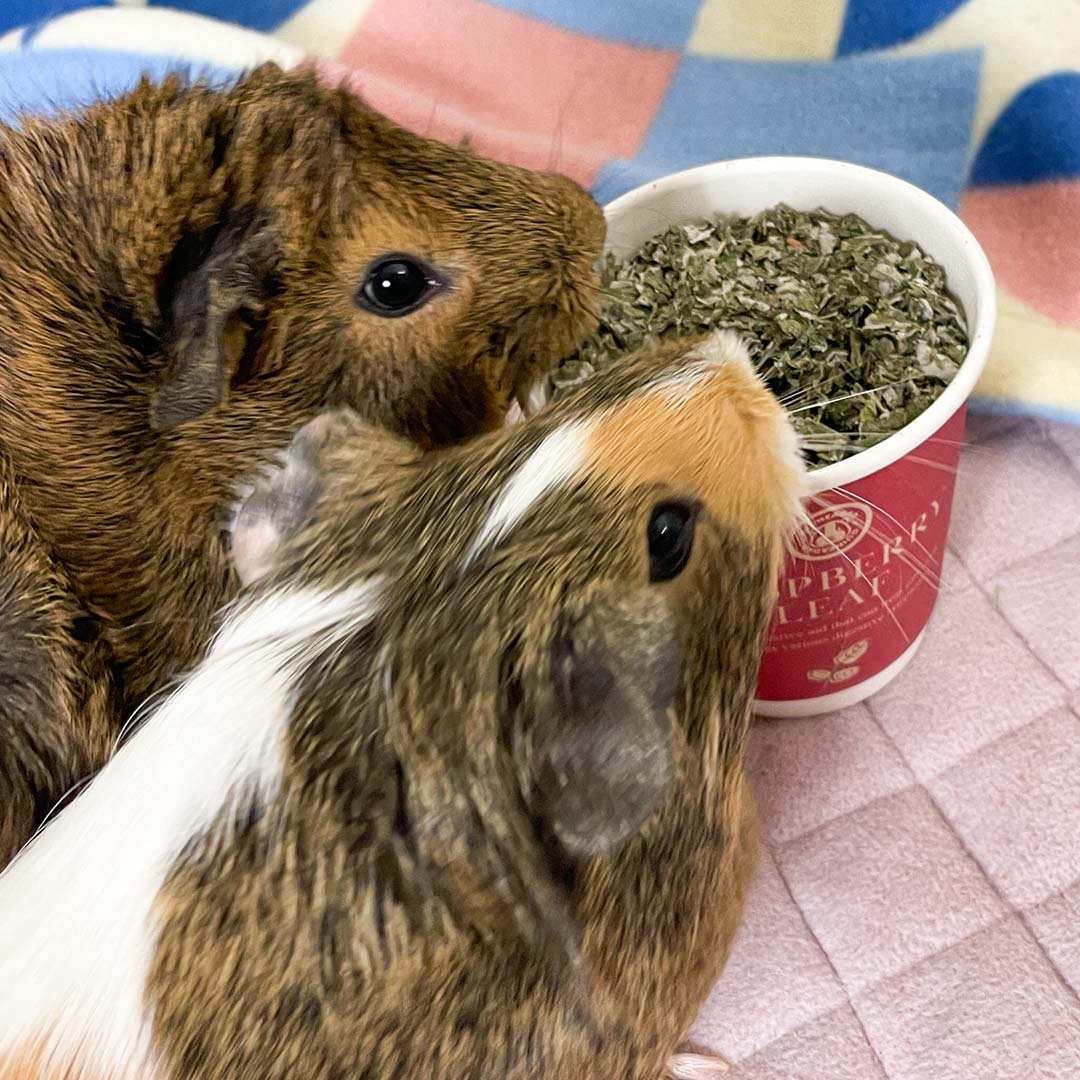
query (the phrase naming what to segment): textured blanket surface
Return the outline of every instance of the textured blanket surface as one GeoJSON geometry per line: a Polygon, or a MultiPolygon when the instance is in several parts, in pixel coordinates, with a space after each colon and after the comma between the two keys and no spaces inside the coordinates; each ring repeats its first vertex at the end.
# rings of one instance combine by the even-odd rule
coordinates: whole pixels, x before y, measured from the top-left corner
{"type": "Polygon", "coordinates": [[[731,963],[698,1021],[694,1040],[733,1061],[737,1080],[1073,1080],[1080,1077],[1080,534],[1080,429],[1032,417],[1080,419],[1080,0],[769,0],[187,0],[182,13],[133,1],[83,10],[76,2],[9,0],[0,10],[0,43],[0,114],[65,105],[129,86],[143,69],[161,72],[180,63],[223,77],[266,58],[290,66],[311,57],[355,74],[355,84],[374,104],[411,127],[449,140],[469,133],[477,147],[507,160],[569,172],[605,200],[653,176],[705,161],[756,153],[811,153],[856,160],[905,176],[960,210],[988,251],[1001,287],[1002,318],[993,358],[979,393],[983,407],[1029,417],[976,415],[961,466],[945,588],[922,650],[905,674],[868,704],[829,718],[762,723],[752,738],[751,768],[770,844],[731,963]]]}
{"type": "Polygon", "coordinates": [[[834,716],[800,721],[761,721],[751,740],[750,769],[770,845],[732,959],[698,1022],[695,1040],[737,1063],[734,1080],[1074,1080],[1080,1070],[1080,619],[1080,430],[1038,421],[974,416],[960,470],[943,594],[920,653],[903,675],[868,703],[834,716]]]}

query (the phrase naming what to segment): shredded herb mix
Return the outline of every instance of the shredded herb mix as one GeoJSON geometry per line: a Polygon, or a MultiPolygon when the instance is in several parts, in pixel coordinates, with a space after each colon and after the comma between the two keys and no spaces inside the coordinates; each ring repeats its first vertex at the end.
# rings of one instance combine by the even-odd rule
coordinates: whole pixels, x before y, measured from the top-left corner
{"type": "Polygon", "coordinates": [[[966,354],[968,340],[964,317],[957,302],[947,294],[944,269],[912,243],[899,241],[853,214],[838,215],[819,210],[802,214],[782,204],[748,219],[722,218],[677,226],[649,240],[629,259],[606,256],[603,267],[605,302],[600,329],[551,376],[555,394],[588,378],[596,370],[646,342],[727,327],[742,333],[769,386],[791,409],[811,468],[838,461],[889,436],[927,408],[953,378],[966,354]]]}

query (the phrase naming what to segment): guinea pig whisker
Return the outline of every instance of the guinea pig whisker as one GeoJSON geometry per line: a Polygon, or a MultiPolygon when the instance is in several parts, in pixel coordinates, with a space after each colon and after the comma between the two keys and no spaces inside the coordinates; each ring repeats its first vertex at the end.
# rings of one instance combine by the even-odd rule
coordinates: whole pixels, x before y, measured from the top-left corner
{"type": "MultiPolygon", "coordinates": [[[[868,535],[889,549],[890,557],[904,564],[914,571],[923,583],[935,589],[940,588],[942,580],[940,573],[934,570],[932,566],[918,559],[913,552],[906,548],[896,546],[897,538],[888,536],[878,528],[872,526],[868,531],[868,535]]],[[[932,562],[933,556],[927,553],[932,562]]]]}
{"type": "Polygon", "coordinates": [[[906,644],[910,644],[910,637],[886,600],[875,588],[860,566],[825,533],[810,521],[807,526],[816,533],[839,555],[851,566],[855,573],[856,578],[861,579],[871,586],[872,592],[880,601],[882,608],[889,617],[906,644]]]}
{"type": "Polygon", "coordinates": [[[1004,457],[1006,453],[1002,449],[981,444],[968,442],[964,440],[953,440],[936,437],[930,437],[925,443],[938,443],[944,446],[957,447],[966,455],[972,455],[980,457],[995,456],[1004,457]]]}
{"type": "Polygon", "coordinates": [[[958,474],[958,467],[929,459],[923,457],[918,455],[909,455],[904,459],[918,465],[954,476],[958,474]]]}
{"type": "MultiPolygon", "coordinates": [[[[852,499],[864,502],[882,516],[886,518],[894,524],[903,536],[908,534],[908,529],[893,515],[875,502],[844,487],[838,487],[834,490],[852,499]]],[[[932,554],[921,541],[914,539],[917,544],[932,558],[932,554]]]]}
{"type": "Polygon", "coordinates": [[[814,391],[835,381],[838,374],[834,372],[822,379],[808,386],[797,387],[778,397],[778,401],[785,407],[789,407],[801,398],[809,396],[814,391]]]}
{"type": "Polygon", "coordinates": [[[600,299],[601,303],[596,313],[602,316],[607,308],[616,306],[622,299],[616,292],[606,287],[602,286],[596,290],[596,295],[600,299]]]}
{"type": "Polygon", "coordinates": [[[171,617],[169,618],[149,618],[132,620],[124,625],[133,628],[156,627],[165,627],[169,626],[193,624],[202,621],[192,617],[171,617]]]}
{"type": "Polygon", "coordinates": [[[819,401],[803,406],[789,410],[793,415],[814,408],[823,408],[829,405],[843,401],[881,392],[881,391],[903,385],[909,381],[905,379],[881,386],[845,394],[819,401]]]}
{"type": "Polygon", "coordinates": [[[562,155],[562,143],[564,122],[567,108],[572,95],[572,91],[561,103],[556,119],[556,123],[549,155],[547,171],[554,173],[558,171],[562,155]]]}
{"type": "Polygon", "coordinates": [[[100,770],[100,768],[79,779],[66,790],[47,811],[32,833],[8,865],[10,867],[21,855],[27,851],[51,821],[83,790],[92,782],[100,770]]]}
{"type": "MultiPolygon", "coordinates": [[[[835,439],[853,440],[861,437],[859,432],[836,432],[829,435],[822,433],[812,433],[804,436],[800,439],[808,444],[812,442],[820,444],[821,449],[855,453],[866,448],[854,442],[845,447],[836,445],[835,439]]],[[[981,457],[1005,457],[1007,451],[994,447],[971,443],[964,440],[951,440],[934,436],[925,440],[925,443],[938,443],[944,446],[958,447],[966,455],[981,457]]],[[[933,462],[906,454],[905,459],[928,465],[934,465],[954,473],[957,469],[942,462],[933,462]]]]}
{"type": "MultiPolygon", "coordinates": [[[[929,562],[920,561],[912,551],[899,545],[899,537],[910,536],[909,530],[903,526],[895,516],[873,501],[842,487],[838,487],[833,490],[855,500],[865,503],[894,524],[899,531],[899,536],[889,537],[879,529],[872,526],[869,531],[870,535],[890,551],[891,556],[913,569],[923,582],[936,589],[941,586],[941,576],[939,570],[934,569],[935,555],[915,536],[912,541],[923,549],[929,562]]],[[[820,496],[811,496],[824,507],[828,507],[830,503],[820,496]]]]}
{"type": "MultiPolygon", "coordinates": [[[[800,437],[799,442],[800,447],[805,450],[854,455],[867,448],[859,443],[839,446],[836,440],[817,434],[800,437]]],[[[954,476],[958,474],[958,466],[936,461],[914,454],[907,454],[903,459],[919,466],[933,469],[954,476]]],[[[854,437],[841,433],[837,433],[839,439],[848,439],[854,437]]],[[[991,455],[995,451],[988,451],[991,455]]],[[[977,451],[981,448],[973,448],[977,451]]]]}
{"type": "Polygon", "coordinates": [[[175,683],[163,688],[156,693],[152,694],[135,709],[123,724],[114,742],[112,754],[115,754],[125,742],[155,710],[160,703],[175,689],[175,683]]]}
{"type": "Polygon", "coordinates": [[[442,102],[442,97],[432,99],[431,107],[422,133],[426,136],[430,136],[438,110],[442,102]]]}

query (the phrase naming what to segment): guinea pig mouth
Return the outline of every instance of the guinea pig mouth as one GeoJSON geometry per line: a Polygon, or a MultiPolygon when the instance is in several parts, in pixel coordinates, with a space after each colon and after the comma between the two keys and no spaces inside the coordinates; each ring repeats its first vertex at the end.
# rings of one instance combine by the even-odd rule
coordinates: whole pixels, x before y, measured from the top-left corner
{"type": "Polygon", "coordinates": [[[543,408],[551,398],[552,388],[549,374],[545,373],[529,386],[521,388],[513,397],[504,419],[504,425],[508,427],[513,426],[533,416],[543,408]]]}

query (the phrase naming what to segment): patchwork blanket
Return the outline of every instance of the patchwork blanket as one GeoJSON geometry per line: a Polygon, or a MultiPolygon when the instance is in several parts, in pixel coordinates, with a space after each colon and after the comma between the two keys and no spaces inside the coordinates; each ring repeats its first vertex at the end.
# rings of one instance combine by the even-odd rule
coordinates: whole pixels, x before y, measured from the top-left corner
{"type": "Polygon", "coordinates": [[[455,139],[469,133],[478,149],[518,163],[567,172],[605,201],[655,176],[708,161],[755,154],[798,153],[847,159],[888,170],[923,187],[959,211],[987,250],[1000,286],[1001,321],[993,354],[978,391],[977,407],[1079,422],[1080,414],[1080,6],[1077,0],[664,0],[173,0],[172,9],[149,0],[5,0],[0,18],[0,113],[126,83],[139,67],[163,68],[178,61],[230,73],[259,57],[295,64],[306,54],[355,70],[357,88],[381,111],[432,136],[455,139]],[[212,26],[199,16],[229,21],[212,26]]]}
{"type": "Polygon", "coordinates": [[[1080,419],[1080,0],[288,0],[175,0],[182,12],[131,0],[88,7],[77,0],[8,0],[0,9],[0,115],[53,108],[128,87],[144,69],[159,73],[180,64],[223,78],[266,58],[288,67],[310,58],[344,72],[373,104],[413,128],[450,140],[469,134],[477,148],[502,158],[569,173],[606,200],[652,177],[703,162],[753,153],[804,153],[851,159],[902,175],[958,209],[987,249],[1000,285],[1001,323],[959,476],[945,589],[922,651],[905,673],[871,702],[831,718],[763,724],[754,733],[749,764],[770,844],[732,960],[696,1026],[694,1041],[732,1061],[736,1080],[1078,1080],[1080,1076],[1080,827],[1080,429],[1039,418],[1080,419]]]}

